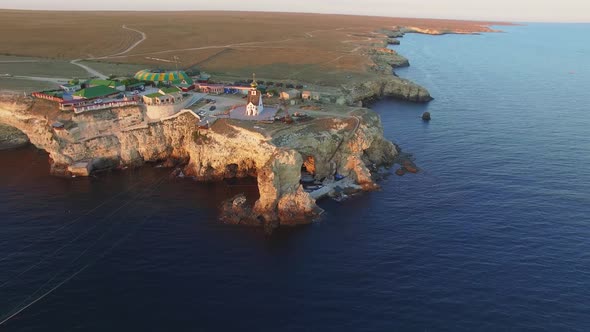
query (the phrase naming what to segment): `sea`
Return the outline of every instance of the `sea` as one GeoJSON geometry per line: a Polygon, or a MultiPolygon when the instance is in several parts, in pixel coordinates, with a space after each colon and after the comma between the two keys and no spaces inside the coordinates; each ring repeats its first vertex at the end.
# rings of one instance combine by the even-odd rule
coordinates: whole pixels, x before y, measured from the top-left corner
{"type": "Polygon", "coordinates": [[[589,24],[528,24],[497,27],[502,33],[432,36],[408,33],[394,49],[410,59],[411,67],[397,70],[397,74],[427,87],[435,99],[427,105],[384,100],[371,106],[381,115],[386,136],[412,155],[421,172],[397,177],[392,168],[380,184],[383,189],[341,201],[323,200],[319,204],[326,212],[320,221],[303,227],[283,228],[269,236],[260,229],[222,224],[217,218],[220,201],[241,191],[256,196],[254,181],[198,183],[190,179],[169,178],[170,170],[152,166],[100,174],[91,178],[66,179],[49,176],[47,154],[30,147],[0,152],[0,331],[590,331],[590,61],[589,24]],[[430,123],[419,119],[425,110],[433,114],[430,123]]]}

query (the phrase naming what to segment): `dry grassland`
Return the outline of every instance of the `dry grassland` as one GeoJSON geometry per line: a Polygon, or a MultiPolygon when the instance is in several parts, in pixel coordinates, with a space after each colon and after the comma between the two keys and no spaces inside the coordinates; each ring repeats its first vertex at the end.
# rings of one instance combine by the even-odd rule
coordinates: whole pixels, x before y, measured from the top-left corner
{"type": "Polygon", "coordinates": [[[229,77],[247,75],[253,71],[268,79],[301,79],[315,83],[341,83],[349,77],[367,78],[373,75],[368,69],[371,63],[365,54],[368,46],[383,45],[384,36],[376,33],[379,29],[406,26],[442,31],[481,32],[490,31],[488,22],[477,22],[333,15],[239,12],[69,12],[9,11],[0,11],[0,54],[4,54],[61,59],[94,58],[106,57],[99,61],[167,67],[174,66],[169,62],[175,55],[181,59],[180,65],[186,68],[194,66],[216,74],[229,77]],[[123,25],[145,32],[148,38],[129,52],[119,56],[108,57],[123,51],[141,38],[138,32],[122,29],[123,25]]]}

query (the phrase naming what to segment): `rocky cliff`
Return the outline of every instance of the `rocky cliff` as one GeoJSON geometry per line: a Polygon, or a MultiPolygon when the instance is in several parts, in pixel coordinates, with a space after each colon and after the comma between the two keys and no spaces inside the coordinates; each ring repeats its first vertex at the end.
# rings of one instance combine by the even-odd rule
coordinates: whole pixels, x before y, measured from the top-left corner
{"type": "Polygon", "coordinates": [[[393,76],[376,80],[359,83],[346,87],[344,87],[345,93],[348,97],[348,102],[352,104],[360,102],[366,104],[381,98],[392,98],[416,102],[427,102],[433,99],[430,94],[425,88],[406,79],[393,76]]]}
{"type": "Polygon", "coordinates": [[[54,174],[70,175],[72,165],[85,164],[92,169],[142,165],[146,162],[165,161],[169,164],[180,164],[186,174],[205,181],[213,181],[225,178],[256,176],[260,196],[242,222],[284,225],[309,222],[318,210],[314,199],[300,186],[301,170],[305,160],[314,160],[316,180],[331,181],[336,173],[347,177],[367,190],[377,187],[371,177],[371,170],[391,163],[397,153],[393,144],[384,139],[379,115],[367,109],[355,109],[331,116],[319,116],[302,124],[284,125],[271,131],[251,123],[225,119],[219,120],[209,129],[199,128],[195,117],[189,113],[161,122],[145,122],[145,111],[138,107],[132,107],[100,111],[79,115],[60,113],[53,114],[47,109],[40,108],[38,101],[18,97],[0,99],[0,122],[16,128],[25,133],[33,144],[49,153],[54,174]],[[58,130],[51,126],[56,117],[65,125],[58,130]]]}
{"type": "Polygon", "coordinates": [[[28,137],[23,133],[16,128],[0,124],[0,150],[9,149],[20,147],[29,143],[28,137]]]}

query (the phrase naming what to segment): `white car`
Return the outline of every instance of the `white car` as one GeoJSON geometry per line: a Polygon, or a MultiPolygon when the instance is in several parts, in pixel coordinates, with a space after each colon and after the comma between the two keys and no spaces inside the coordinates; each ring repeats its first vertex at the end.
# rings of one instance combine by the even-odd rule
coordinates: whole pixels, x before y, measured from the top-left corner
{"type": "Polygon", "coordinates": [[[103,102],[103,100],[102,99],[98,99],[94,101],[94,104],[99,104],[103,102]]]}

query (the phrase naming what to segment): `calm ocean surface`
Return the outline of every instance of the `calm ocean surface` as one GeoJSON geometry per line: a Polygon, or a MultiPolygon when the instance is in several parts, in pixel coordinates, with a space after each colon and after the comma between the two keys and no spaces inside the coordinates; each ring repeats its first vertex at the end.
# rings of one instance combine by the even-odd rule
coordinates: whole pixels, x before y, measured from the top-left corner
{"type": "Polygon", "coordinates": [[[423,172],[416,175],[390,176],[382,182],[383,190],[342,202],[324,201],[320,205],[328,211],[323,221],[309,226],[282,230],[268,238],[260,230],[224,225],[216,221],[217,206],[222,199],[253,186],[195,183],[187,179],[168,180],[169,170],[150,168],[106,174],[90,179],[61,179],[48,176],[47,156],[31,148],[0,152],[0,322],[24,305],[33,304],[0,327],[1,331],[226,331],[590,331],[590,100],[590,25],[531,25],[501,28],[508,33],[473,36],[441,36],[407,35],[396,49],[411,60],[412,67],[397,72],[427,87],[436,99],[426,106],[384,101],[373,106],[382,116],[386,135],[414,155],[423,172]],[[418,117],[427,109],[434,119],[426,125],[418,117]]]}

